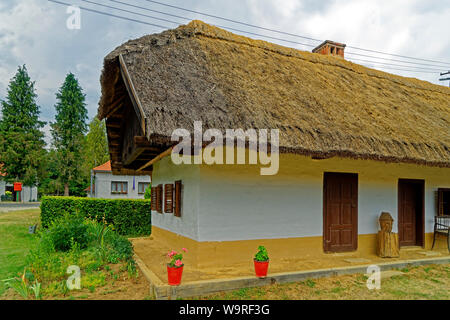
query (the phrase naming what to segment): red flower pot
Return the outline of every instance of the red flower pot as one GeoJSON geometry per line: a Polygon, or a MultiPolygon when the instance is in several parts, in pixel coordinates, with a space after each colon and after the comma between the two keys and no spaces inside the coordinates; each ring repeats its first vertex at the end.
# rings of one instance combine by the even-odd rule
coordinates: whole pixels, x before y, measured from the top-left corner
{"type": "Polygon", "coordinates": [[[269,260],[265,261],[258,261],[254,260],[254,264],[256,276],[261,278],[265,278],[267,275],[268,268],[269,264],[269,260]]]}
{"type": "Polygon", "coordinates": [[[168,281],[169,285],[175,286],[180,285],[182,276],[183,268],[183,266],[179,267],[173,267],[167,266],[168,277],[168,281]]]}

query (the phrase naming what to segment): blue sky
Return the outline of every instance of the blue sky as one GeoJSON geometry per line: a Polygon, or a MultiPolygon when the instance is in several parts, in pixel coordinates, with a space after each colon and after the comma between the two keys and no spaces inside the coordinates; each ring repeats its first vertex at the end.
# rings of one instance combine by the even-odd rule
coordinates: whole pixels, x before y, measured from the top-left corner
{"type": "MultiPolygon", "coordinates": [[[[379,1],[367,0],[327,0],[323,1],[303,0],[231,0],[224,1],[212,0],[160,0],[166,3],[275,29],[319,39],[330,39],[354,46],[421,58],[450,62],[450,36],[449,32],[450,10],[450,0],[431,1],[399,0],[379,1]]],[[[81,30],[69,30],[66,26],[67,15],[66,7],[43,0],[1,0],[0,5],[0,100],[5,97],[8,84],[19,65],[26,64],[30,74],[36,85],[42,121],[53,121],[54,115],[55,94],[69,71],[73,72],[80,81],[86,95],[90,119],[96,114],[100,93],[99,80],[104,56],[125,41],[147,34],[159,32],[163,29],[104,16],[81,10],[81,30]]],[[[288,37],[162,6],[145,0],[120,0],[125,2],[190,18],[277,37],[316,44],[315,42],[288,37]]],[[[173,28],[177,25],[111,10],[78,0],[61,1],[150,22],[173,28]]],[[[440,74],[409,72],[390,70],[389,72],[437,83],[440,74]]],[[[96,2],[129,10],[140,11],[108,0],[91,0],[96,2]]],[[[186,20],[161,15],[140,10],[141,13],[165,18],[185,24],[186,20]]],[[[277,42],[283,45],[297,47],[292,44],[277,42]]],[[[296,46],[300,49],[311,50],[306,47],[296,46]]],[[[45,129],[48,135],[48,124],[45,129]]]]}

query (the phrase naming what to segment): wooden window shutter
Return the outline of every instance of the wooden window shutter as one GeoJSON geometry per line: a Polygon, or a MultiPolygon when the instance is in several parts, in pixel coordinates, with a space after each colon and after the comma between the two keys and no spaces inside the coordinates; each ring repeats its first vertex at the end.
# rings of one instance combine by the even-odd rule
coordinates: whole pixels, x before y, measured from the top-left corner
{"type": "Polygon", "coordinates": [[[156,211],[157,209],[157,188],[156,186],[152,186],[151,189],[151,209],[152,211],[156,211]]]}
{"type": "Polygon", "coordinates": [[[181,217],[181,211],[182,187],[182,182],[180,181],[176,181],[175,184],[175,210],[174,215],[177,217],[181,217]]]}
{"type": "Polygon", "coordinates": [[[162,195],[163,197],[162,190],[163,192],[161,183],[160,185],[157,186],[156,192],[157,196],[156,194],[157,199],[156,203],[156,210],[158,213],[162,213],[162,195]]]}
{"type": "Polygon", "coordinates": [[[167,213],[173,213],[173,184],[168,184],[164,185],[164,212],[167,213]]]}

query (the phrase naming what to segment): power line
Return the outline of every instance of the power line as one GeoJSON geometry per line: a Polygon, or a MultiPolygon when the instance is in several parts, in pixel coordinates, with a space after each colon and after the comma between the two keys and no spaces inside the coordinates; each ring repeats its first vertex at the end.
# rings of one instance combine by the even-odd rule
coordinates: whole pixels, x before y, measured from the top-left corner
{"type": "MultiPolygon", "coordinates": [[[[214,26],[224,29],[230,30],[241,33],[244,33],[260,37],[281,41],[298,45],[301,45],[309,47],[315,47],[315,45],[308,44],[299,42],[270,36],[256,33],[248,31],[237,29],[226,26],[218,25],[214,26]]],[[[176,24],[180,23],[160,18],[149,16],[144,14],[123,9],[102,4],[87,0],[80,0],[82,1],[100,6],[110,8],[124,12],[131,13],[137,15],[155,19],[164,21],[176,24]]],[[[138,7],[138,6],[130,5],[119,1],[111,0],[111,1],[134,7],[138,7]]],[[[154,11],[154,10],[142,7],[139,7],[141,9],[150,11],[154,11]]],[[[177,16],[178,18],[182,18],[188,20],[192,20],[189,18],[177,16]]],[[[158,12],[161,13],[163,12],[158,12]]],[[[166,14],[169,15],[171,14],[166,14]]]]}
{"type": "MultiPolygon", "coordinates": [[[[96,10],[87,8],[86,7],[78,6],[81,9],[91,12],[103,15],[110,16],[116,18],[130,21],[138,23],[152,26],[165,29],[170,29],[167,27],[150,23],[139,20],[134,19],[116,15],[96,10]]],[[[62,2],[55,0],[49,0],[47,1],[62,5],[68,6],[72,6],[72,4],[62,2]]]]}
{"type": "Polygon", "coordinates": [[[156,1],[148,0],[143,0],[145,1],[157,4],[164,6],[173,8],[189,12],[222,20],[251,27],[273,32],[292,36],[309,40],[322,42],[323,40],[311,38],[312,37],[301,36],[297,34],[293,34],[273,29],[259,26],[235,20],[222,17],[215,15],[209,14],[202,12],[184,8],[156,1]]]}
{"type": "MultiPolygon", "coordinates": [[[[432,73],[436,73],[441,71],[443,69],[437,70],[438,69],[421,68],[410,66],[391,64],[375,61],[351,58],[349,59],[356,60],[372,63],[388,65],[413,68],[422,70],[423,71],[406,69],[401,69],[389,67],[378,66],[378,68],[405,71],[411,72],[432,73]]],[[[143,21],[112,14],[105,12],[83,7],[80,7],[81,9],[92,12],[125,20],[142,24],[158,27],[158,28],[169,29],[169,27],[150,23],[143,21]]],[[[93,1],[87,0],[80,0],[82,1],[96,5],[120,11],[158,20],[176,24],[180,24],[177,22],[165,19],[147,15],[115,7],[97,3],[93,1]]],[[[252,34],[257,36],[269,38],[277,40],[308,46],[314,47],[313,45],[301,43],[294,41],[264,35],[236,29],[223,26],[217,26],[221,28],[235,30],[239,32],[252,34]]],[[[47,0],[58,4],[70,6],[70,4],[62,2],[55,0],[47,0]]],[[[404,62],[400,60],[388,59],[379,57],[369,56],[374,58],[390,60],[404,62]]],[[[191,20],[192,19],[184,17],[176,16],[183,19],[191,20]]],[[[119,1],[111,0],[111,1],[123,4],[128,5],[119,1]]],[[[138,7],[145,10],[153,11],[153,10],[141,7],[138,7]]],[[[418,64],[420,63],[406,62],[412,64],[418,64]]],[[[130,5],[130,6],[137,7],[139,6],[130,5]]],[[[357,53],[352,55],[358,55],[357,53]]]]}
{"type": "MultiPolygon", "coordinates": [[[[374,59],[391,61],[414,65],[418,65],[438,67],[443,67],[438,65],[421,63],[401,60],[379,57],[350,52],[346,52],[345,54],[374,58],[374,59]]],[[[258,36],[272,39],[280,41],[293,43],[302,45],[310,47],[315,47],[315,45],[301,43],[284,39],[254,33],[242,30],[231,28],[226,26],[216,25],[218,27],[225,29],[232,30],[243,33],[246,33],[258,36]]],[[[192,19],[186,17],[172,14],[144,7],[126,3],[116,0],[110,0],[110,1],[127,6],[139,9],[157,13],[182,19],[190,21],[192,19]]],[[[141,15],[141,14],[134,12],[134,14],[141,15]]],[[[81,0],[84,1],[89,2],[91,1],[85,0],[81,0]]],[[[403,66],[406,67],[414,67],[412,66],[403,66]]],[[[116,8],[118,10],[122,10],[117,8],[116,8]]],[[[156,18],[160,20],[162,19],[156,18]]],[[[173,23],[175,22],[169,21],[173,23]]]]}
{"type": "MultiPolygon", "coordinates": [[[[231,19],[226,18],[219,16],[206,13],[189,9],[176,6],[152,0],[143,0],[145,1],[176,9],[198,14],[218,19],[252,27],[278,33],[292,36],[311,40],[316,41],[323,41],[321,40],[312,38],[277,30],[263,27],[231,19]]],[[[450,62],[445,62],[433,60],[412,57],[401,55],[383,52],[374,50],[351,46],[346,46],[353,49],[375,53],[386,55],[394,56],[409,59],[437,63],[441,64],[450,65],[450,62]]]]}
{"type": "Polygon", "coordinates": [[[353,55],[358,56],[367,57],[375,59],[389,61],[398,62],[416,65],[429,66],[443,68],[445,69],[445,67],[443,66],[431,64],[427,64],[415,62],[406,61],[402,60],[393,59],[380,57],[369,55],[362,54],[351,52],[345,52],[345,55],[353,55]]]}
{"type": "Polygon", "coordinates": [[[433,60],[424,59],[420,58],[410,57],[407,56],[383,52],[369,49],[365,49],[357,47],[351,46],[346,46],[349,48],[375,53],[387,55],[404,58],[418,60],[428,62],[438,63],[448,65],[450,65],[450,63],[446,62],[437,61],[433,60]]]}
{"type": "Polygon", "coordinates": [[[434,71],[437,73],[441,72],[442,70],[442,69],[424,68],[403,65],[386,63],[369,60],[352,58],[350,56],[349,60],[353,61],[357,61],[373,63],[385,65],[390,66],[402,67],[406,67],[423,70],[426,71],[434,71]]]}
{"type": "Polygon", "coordinates": [[[360,64],[368,68],[377,69],[382,69],[395,70],[408,72],[425,73],[436,74],[440,72],[436,71],[425,71],[406,69],[396,68],[392,67],[378,66],[367,64],[360,64]]]}
{"type": "Polygon", "coordinates": [[[140,13],[138,13],[124,9],[119,8],[112,6],[107,5],[98,3],[93,1],[87,0],[81,0],[81,1],[92,4],[108,8],[121,11],[124,12],[134,14],[145,17],[153,19],[171,23],[179,25],[181,23],[173,21],[161,18],[148,15],[140,13]]]}

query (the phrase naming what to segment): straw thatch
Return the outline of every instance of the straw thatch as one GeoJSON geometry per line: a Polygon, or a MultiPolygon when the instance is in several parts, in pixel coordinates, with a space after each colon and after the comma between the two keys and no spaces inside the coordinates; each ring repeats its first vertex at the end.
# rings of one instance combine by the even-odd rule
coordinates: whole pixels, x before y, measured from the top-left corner
{"type": "Polygon", "coordinates": [[[174,129],[181,128],[192,129],[194,120],[202,120],[204,128],[244,128],[280,128],[280,151],[307,154],[321,157],[338,156],[398,162],[407,162],[450,167],[450,89],[415,79],[398,76],[364,67],[339,58],[310,53],[236,35],[197,20],[176,29],[130,41],[117,48],[105,58],[102,79],[102,96],[98,112],[100,119],[107,115],[114,97],[114,86],[119,76],[118,55],[123,56],[146,117],[146,136],[156,145],[167,144],[174,129]]]}

